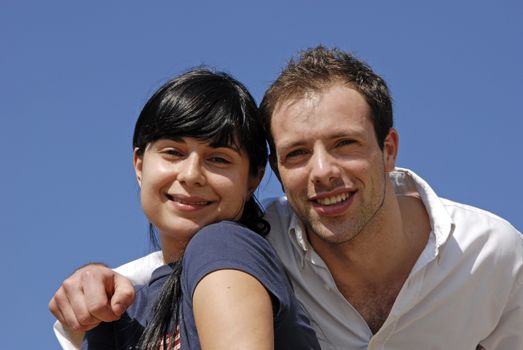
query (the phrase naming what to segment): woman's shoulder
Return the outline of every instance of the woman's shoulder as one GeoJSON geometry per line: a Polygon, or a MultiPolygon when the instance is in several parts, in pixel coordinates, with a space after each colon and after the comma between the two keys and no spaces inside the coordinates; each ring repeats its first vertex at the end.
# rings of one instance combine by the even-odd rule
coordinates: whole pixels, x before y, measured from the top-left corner
{"type": "Polygon", "coordinates": [[[260,235],[240,223],[234,221],[224,220],[202,227],[198,233],[199,234],[207,232],[220,232],[225,233],[229,232],[232,234],[239,234],[237,233],[246,234],[253,234],[258,236],[260,235]]]}
{"type": "Polygon", "coordinates": [[[205,249],[215,249],[219,248],[228,250],[247,246],[253,246],[259,249],[272,249],[266,240],[261,235],[242,225],[236,222],[230,221],[219,221],[221,222],[211,224],[204,227],[192,238],[186,248],[186,253],[196,250],[205,249]]]}
{"type": "Polygon", "coordinates": [[[260,235],[238,223],[227,221],[223,221],[204,227],[190,241],[185,250],[183,258],[183,270],[182,275],[195,283],[206,274],[216,270],[225,269],[233,269],[242,271],[257,277],[263,276],[268,273],[276,278],[276,276],[285,276],[283,268],[270,244],[260,235]]]}

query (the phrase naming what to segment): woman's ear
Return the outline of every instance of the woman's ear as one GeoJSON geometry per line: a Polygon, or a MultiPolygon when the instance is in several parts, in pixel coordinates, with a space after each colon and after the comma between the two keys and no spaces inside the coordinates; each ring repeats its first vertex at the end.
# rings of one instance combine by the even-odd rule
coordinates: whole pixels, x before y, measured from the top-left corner
{"type": "Polygon", "coordinates": [[[135,171],[136,178],[139,186],[141,187],[142,176],[143,158],[143,153],[141,156],[139,153],[139,148],[135,148],[133,154],[133,163],[135,171]]]}

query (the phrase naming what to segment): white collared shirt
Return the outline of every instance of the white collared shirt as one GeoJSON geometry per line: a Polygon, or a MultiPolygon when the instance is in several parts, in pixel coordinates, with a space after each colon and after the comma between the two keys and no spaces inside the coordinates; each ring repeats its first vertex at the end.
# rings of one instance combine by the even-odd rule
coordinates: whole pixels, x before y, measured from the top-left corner
{"type": "MultiPolygon", "coordinates": [[[[309,244],[302,224],[289,207],[285,198],[278,199],[269,206],[266,217],[272,226],[268,239],[276,250],[287,270],[298,298],[306,310],[317,333],[322,349],[421,350],[433,349],[456,350],[474,350],[479,343],[486,349],[510,350],[523,348],[523,237],[507,222],[491,213],[465,205],[439,198],[426,182],[409,170],[399,168],[390,175],[397,194],[418,191],[429,215],[432,229],[428,242],[399,293],[388,317],[378,332],[374,336],[362,316],[348,303],[338,290],[326,265],[309,244]]],[[[141,282],[162,262],[157,252],[118,268],[118,272],[134,280],[138,275],[141,282]]],[[[65,349],[75,349],[75,344],[66,340],[62,328],[57,324],[54,331],[65,349]]]]}
{"type": "Polygon", "coordinates": [[[388,317],[379,331],[374,336],[362,316],[350,305],[338,290],[331,274],[323,261],[309,244],[302,224],[288,206],[286,199],[279,199],[269,206],[266,216],[272,226],[268,238],[286,267],[298,298],[308,312],[323,349],[387,349],[416,350],[420,349],[473,350],[480,344],[487,349],[523,349],[523,237],[506,221],[486,211],[439,198],[426,182],[409,170],[397,168],[391,175],[396,193],[401,194],[415,191],[419,193],[429,215],[432,229],[429,240],[397,297],[388,317]]]}

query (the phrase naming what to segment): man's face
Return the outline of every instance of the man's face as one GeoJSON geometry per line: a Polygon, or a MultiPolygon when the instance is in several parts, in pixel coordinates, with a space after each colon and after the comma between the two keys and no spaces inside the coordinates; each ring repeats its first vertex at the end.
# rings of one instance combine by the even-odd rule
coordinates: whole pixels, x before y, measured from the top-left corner
{"type": "Polygon", "coordinates": [[[385,141],[384,152],[379,148],[370,116],[370,109],[364,98],[360,93],[344,84],[338,83],[317,92],[312,92],[299,99],[289,100],[277,105],[272,116],[271,127],[276,153],[275,166],[278,172],[290,205],[307,228],[311,242],[317,238],[330,243],[340,243],[348,241],[357,236],[368,223],[380,217],[387,185],[387,173],[394,168],[397,145],[397,133],[392,129],[385,141]]]}

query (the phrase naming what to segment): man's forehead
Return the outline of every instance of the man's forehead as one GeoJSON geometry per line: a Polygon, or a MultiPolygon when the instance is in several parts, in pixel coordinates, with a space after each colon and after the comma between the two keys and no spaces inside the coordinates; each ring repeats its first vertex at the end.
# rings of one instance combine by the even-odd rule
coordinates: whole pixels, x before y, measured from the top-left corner
{"type": "Polygon", "coordinates": [[[274,140],[276,148],[289,148],[301,144],[313,143],[318,140],[322,140],[326,141],[344,138],[360,138],[373,132],[372,125],[366,124],[342,123],[325,127],[311,127],[300,123],[293,125],[295,127],[278,130],[276,137],[274,140]]]}
{"type": "Polygon", "coordinates": [[[277,104],[272,115],[272,120],[273,122],[275,117],[280,118],[289,119],[291,116],[303,118],[306,120],[311,111],[315,110],[319,106],[321,99],[323,95],[315,91],[309,91],[307,92],[282,101],[277,104]]]}
{"type": "Polygon", "coordinates": [[[301,102],[318,103],[320,98],[328,89],[334,85],[338,85],[338,83],[330,83],[326,84],[322,84],[314,87],[302,88],[298,88],[284,95],[279,97],[277,102],[273,110],[272,115],[273,115],[282,109],[286,109],[291,108],[295,105],[301,102]]]}
{"type": "Polygon", "coordinates": [[[271,118],[271,128],[277,124],[279,129],[286,124],[292,124],[298,126],[299,123],[324,123],[334,118],[339,122],[344,120],[355,119],[370,118],[371,110],[364,96],[357,90],[352,87],[345,84],[334,84],[326,88],[322,89],[318,91],[314,90],[309,90],[299,95],[294,96],[281,101],[274,108],[271,118]],[[312,116],[317,120],[309,120],[312,116]]]}
{"type": "Polygon", "coordinates": [[[354,96],[358,96],[368,109],[369,108],[366,99],[362,93],[352,84],[343,82],[340,80],[336,80],[332,82],[319,85],[318,87],[305,89],[301,90],[299,89],[289,94],[280,97],[277,103],[276,103],[272,112],[272,119],[277,114],[282,114],[279,112],[291,110],[297,106],[300,108],[307,107],[311,108],[318,107],[326,95],[332,95],[333,90],[338,92],[343,91],[346,93],[349,92],[354,96]]]}
{"type": "Polygon", "coordinates": [[[331,139],[348,136],[362,136],[375,132],[370,117],[370,109],[364,97],[355,89],[344,84],[339,84],[320,91],[310,91],[306,94],[285,101],[275,110],[271,123],[271,131],[273,139],[277,148],[281,148],[303,143],[309,143],[316,139],[331,139]]]}

